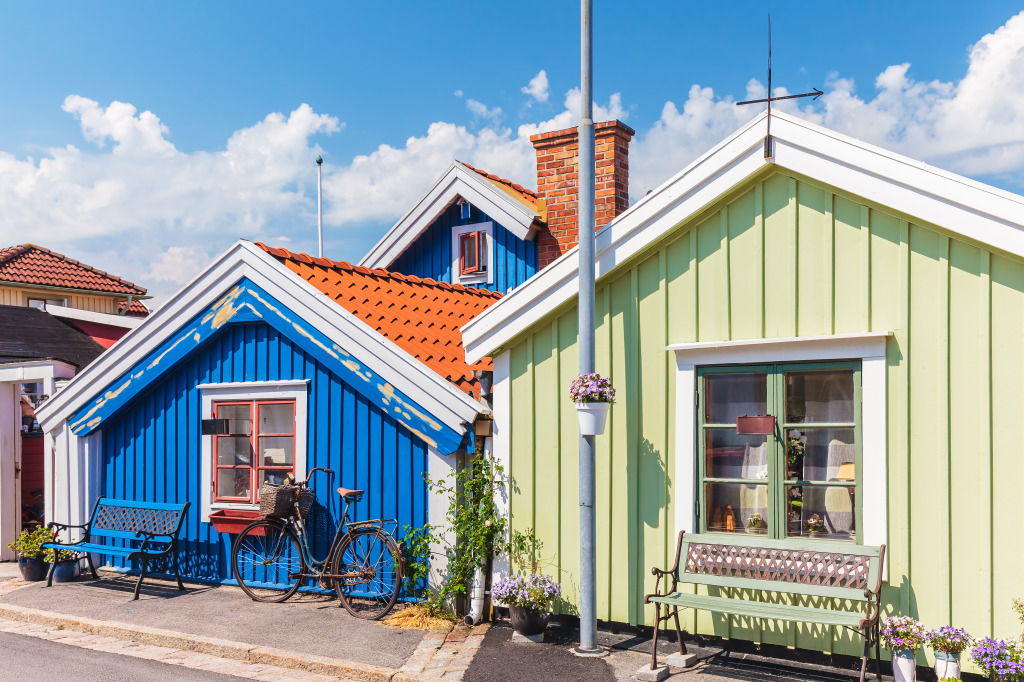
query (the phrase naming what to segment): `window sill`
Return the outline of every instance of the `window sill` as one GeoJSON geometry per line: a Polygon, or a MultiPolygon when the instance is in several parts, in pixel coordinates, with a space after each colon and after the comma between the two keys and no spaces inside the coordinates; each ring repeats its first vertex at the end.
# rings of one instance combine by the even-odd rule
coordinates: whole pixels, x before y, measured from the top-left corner
{"type": "Polygon", "coordinates": [[[464,285],[477,284],[485,284],[489,283],[488,276],[485,272],[482,274],[478,274],[456,275],[455,279],[455,283],[464,285]]]}

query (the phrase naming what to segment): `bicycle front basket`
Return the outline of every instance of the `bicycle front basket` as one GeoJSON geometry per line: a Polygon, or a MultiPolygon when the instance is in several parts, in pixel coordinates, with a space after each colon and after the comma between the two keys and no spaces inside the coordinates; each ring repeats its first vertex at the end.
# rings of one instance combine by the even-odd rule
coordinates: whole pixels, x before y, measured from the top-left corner
{"type": "Polygon", "coordinates": [[[259,512],[262,517],[285,517],[292,513],[296,486],[288,485],[274,485],[264,480],[260,488],[260,501],[259,512]]]}

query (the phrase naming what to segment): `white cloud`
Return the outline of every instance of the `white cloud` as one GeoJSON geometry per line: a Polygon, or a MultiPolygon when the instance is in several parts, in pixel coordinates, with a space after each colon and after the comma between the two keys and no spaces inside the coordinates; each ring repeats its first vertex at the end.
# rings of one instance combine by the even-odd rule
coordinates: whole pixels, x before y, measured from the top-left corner
{"type": "Polygon", "coordinates": [[[212,260],[212,256],[195,246],[172,246],[159,254],[159,258],[151,263],[145,282],[168,282],[179,286],[186,283],[212,260]]]}
{"type": "Polygon", "coordinates": [[[497,125],[500,121],[502,117],[502,112],[501,107],[489,108],[484,104],[472,98],[468,98],[466,102],[468,108],[473,114],[475,118],[484,120],[492,124],[497,125]]]}
{"type": "Polygon", "coordinates": [[[542,68],[535,77],[530,80],[527,85],[521,88],[522,93],[530,96],[535,102],[546,102],[549,97],[549,84],[546,72],[542,68]]]}

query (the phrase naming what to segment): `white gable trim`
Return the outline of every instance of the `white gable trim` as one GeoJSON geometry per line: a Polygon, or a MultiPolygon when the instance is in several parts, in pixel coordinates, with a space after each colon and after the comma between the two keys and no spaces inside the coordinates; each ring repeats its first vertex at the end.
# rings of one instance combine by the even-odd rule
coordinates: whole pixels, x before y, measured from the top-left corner
{"type": "Polygon", "coordinates": [[[373,268],[380,267],[387,268],[426,230],[449,205],[461,197],[481,210],[520,239],[528,240],[533,238],[533,223],[539,216],[524,204],[460,163],[454,162],[422,198],[406,213],[362,259],[358,265],[373,268]]]}
{"type": "Polygon", "coordinates": [[[142,317],[101,313],[74,308],[53,306],[47,308],[46,312],[53,316],[95,323],[129,329],[133,329],[141,325],[146,318],[142,317]]]}
{"type": "MultiPolygon", "coordinates": [[[[978,242],[1024,258],[1024,197],[937,169],[781,113],[773,113],[774,164],[938,226],[978,242]]],[[[599,278],[693,217],[755,173],[773,163],[763,158],[764,114],[760,115],[619,216],[597,234],[596,274],[599,278]]],[[[462,328],[467,360],[471,364],[492,353],[577,295],[578,252],[574,248],[462,328]]]]}
{"type": "Polygon", "coordinates": [[[248,242],[238,241],[159,309],[78,375],[62,390],[41,407],[36,414],[44,430],[49,431],[82,407],[115,378],[124,374],[155,349],[185,321],[206,309],[244,276],[349,352],[368,368],[453,430],[461,432],[466,422],[472,423],[483,406],[460,391],[405,351],[381,335],[294,273],[268,253],[248,242]]]}

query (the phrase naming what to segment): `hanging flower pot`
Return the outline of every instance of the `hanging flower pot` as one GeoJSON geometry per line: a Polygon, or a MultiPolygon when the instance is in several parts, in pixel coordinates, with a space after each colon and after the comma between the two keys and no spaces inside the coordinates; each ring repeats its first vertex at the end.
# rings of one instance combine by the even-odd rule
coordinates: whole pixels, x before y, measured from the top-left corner
{"type": "Polygon", "coordinates": [[[581,435],[588,436],[600,435],[604,432],[610,405],[614,402],[615,390],[612,386],[610,379],[602,377],[596,373],[580,374],[570,386],[570,398],[576,405],[581,435]]]}
{"type": "Polygon", "coordinates": [[[579,424],[580,434],[586,436],[594,436],[603,434],[607,423],[607,419],[611,404],[609,403],[577,403],[576,406],[579,424]]]}

